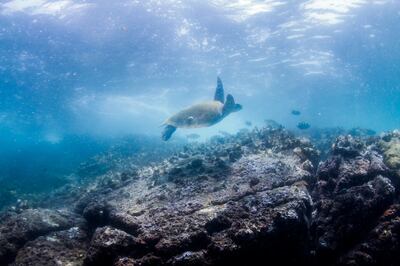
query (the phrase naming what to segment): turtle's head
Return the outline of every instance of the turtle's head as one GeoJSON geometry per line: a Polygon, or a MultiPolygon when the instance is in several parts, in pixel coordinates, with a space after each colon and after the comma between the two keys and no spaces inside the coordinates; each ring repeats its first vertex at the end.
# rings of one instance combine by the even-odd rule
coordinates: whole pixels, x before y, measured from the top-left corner
{"type": "Polygon", "coordinates": [[[226,100],[223,107],[223,113],[225,116],[233,112],[236,112],[241,110],[242,109],[242,105],[235,103],[235,101],[232,95],[230,94],[228,94],[226,98],[226,100]]]}

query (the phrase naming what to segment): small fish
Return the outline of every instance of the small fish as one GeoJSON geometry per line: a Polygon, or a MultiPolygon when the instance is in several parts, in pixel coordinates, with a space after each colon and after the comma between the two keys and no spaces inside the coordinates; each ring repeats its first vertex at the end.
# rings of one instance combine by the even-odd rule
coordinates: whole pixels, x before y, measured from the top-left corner
{"type": "Polygon", "coordinates": [[[200,135],[195,133],[191,133],[193,134],[189,134],[185,136],[189,139],[199,139],[200,137],[200,135]]]}
{"type": "Polygon", "coordinates": [[[311,126],[309,123],[305,122],[301,122],[297,124],[297,128],[299,128],[301,130],[305,130],[310,128],[311,126]]]}
{"type": "Polygon", "coordinates": [[[250,121],[245,121],[245,125],[249,127],[252,126],[252,122],[250,121]]]}
{"type": "Polygon", "coordinates": [[[296,115],[297,116],[301,114],[302,113],[298,110],[292,110],[291,113],[292,115],[296,115]]]}

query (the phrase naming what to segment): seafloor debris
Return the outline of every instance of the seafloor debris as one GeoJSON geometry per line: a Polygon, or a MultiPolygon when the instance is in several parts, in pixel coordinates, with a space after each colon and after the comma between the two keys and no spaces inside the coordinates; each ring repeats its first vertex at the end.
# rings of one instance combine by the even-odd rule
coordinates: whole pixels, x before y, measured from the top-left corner
{"type": "MultiPolygon", "coordinates": [[[[130,164],[131,158],[118,157],[118,167],[109,170],[81,187],[70,186],[35,204],[49,209],[18,209],[3,213],[0,222],[0,260],[2,264],[25,265],[257,265],[288,265],[398,265],[400,257],[397,251],[400,245],[400,215],[398,203],[399,166],[397,162],[399,137],[396,132],[373,138],[342,135],[331,142],[330,151],[321,151],[327,158],[320,162],[320,152],[306,138],[296,138],[281,127],[266,128],[242,131],[236,135],[217,136],[207,143],[192,143],[167,159],[147,165],[130,164]]],[[[330,134],[323,143],[332,138],[330,134]]]]}

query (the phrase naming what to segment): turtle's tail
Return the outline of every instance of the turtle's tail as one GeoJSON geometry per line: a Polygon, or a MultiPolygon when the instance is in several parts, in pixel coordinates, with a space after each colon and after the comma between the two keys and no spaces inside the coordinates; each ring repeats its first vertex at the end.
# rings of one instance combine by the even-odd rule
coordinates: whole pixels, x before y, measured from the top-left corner
{"type": "Polygon", "coordinates": [[[162,133],[162,140],[166,141],[170,139],[172,135],[176,130],[177,128],[173,126],[169,125],[166,125],[164,128],[163,132],[162,133]]]}

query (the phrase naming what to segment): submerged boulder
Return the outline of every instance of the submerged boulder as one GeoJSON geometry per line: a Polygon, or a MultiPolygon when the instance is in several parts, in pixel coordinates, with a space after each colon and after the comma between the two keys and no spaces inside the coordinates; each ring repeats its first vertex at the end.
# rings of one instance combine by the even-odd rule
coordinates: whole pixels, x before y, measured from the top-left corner
{"type": "MultiPolygon", "coordinates": [[[[100,261],[112,260],[117,264],[123,261],[145,265],[155,261],[159,264],[176,265],[216,265],[237,262],[257,264],[263,263],[258,259],[287,262],[306,261],[309,256],[308,244],[312,207],[312,201],[307,189],[307,182],[313,179],[313,162],[318,154],[309,142],[300,141],[289,135],[283,129],[271,131],[270,135],[263,131],[247,134],[245,144],[238,145],[236,141],[243,141],[244,137],[238,140],[233,138],[211,148],[202,146],[159,164],[140,170],[140,177],[130,183],[103,196],[103,201],[107,203],[107,211],[101,212],[102,220],[115,227],[113,230],[124,236],[118,243],[127,241],[126,245],[107,246],[103,243],[116,243],[116,234],[104,234],[104,226],[97,229],[93,237],[87,262],[99,261],[91,258],[105,256],[100,261]],[[307,160],[312,167],[303,167],[307,160]],[[292,253],[290,257],[284,256],[288,252],[292,253]],[[101,236],[101,241],[94,240],[101,236]]],[[[89,202],[86,209],[96,210],[95,203],[89,202]]],[[[85,217],[94,217],[86,211],[85,217]]]]}
{"type": "Polygon", "coordinates": [[[383,157],[375,151],[370,149],[359,139],[348,136],[339,138],[333,146],[334,155],[320,165],[317,174],[318,180],[313,194],[316,202],[313,223],[315,241],[319,264],[326,264],[336,260],[340,254],[349,250],[365,236],[373,227],[381,215],[393,202],[395,198],[395,188],[390,179],[390,172],[383,161],[383,157]]]}
{"type": "Polygon", "coordinates": [[[43,266],[66,265],[82,265],[86,256],[86,251],[88,244],[88,238],[85,231],[78,227],[73,227],[67,230],[51,233],[45,236],[41,236],[34,240],[29,242],[22,248],[18,252],[14,264],[20,266],[25,266],[38,265],[43,266]]]}
{"type": "Polygon", "coordinates": [[[399,265],[400,259],[400,205],[396,204],[389,207],[379,219],[377,225],[368,233],[366,237],[349,252],[340,258],[339,265],[385,265],[392,266],[399,265]]]}
{"type": "Polygon", "coordinates": [[[45,235],[51,232],[58,231],[70,228],[83,223],[83,221],[74,214],[66,211],[58,211],[46,209],[28,209],[18,213],[6,213],[1,215],[0,230],[0,261],[5,264],[13,261],[19,249],[25,245],[29,241],[33,240],[38,237],[45,235]]]}
{"type": "Polygon", "coordinates": [[[87,253],[85,261],[85,265],[111,265],[118,255],[137,251],[140,245],[140,244],[134,237],[123,231],[109,226],[97,228],[92,237],[91,243],[87,253]]]}

